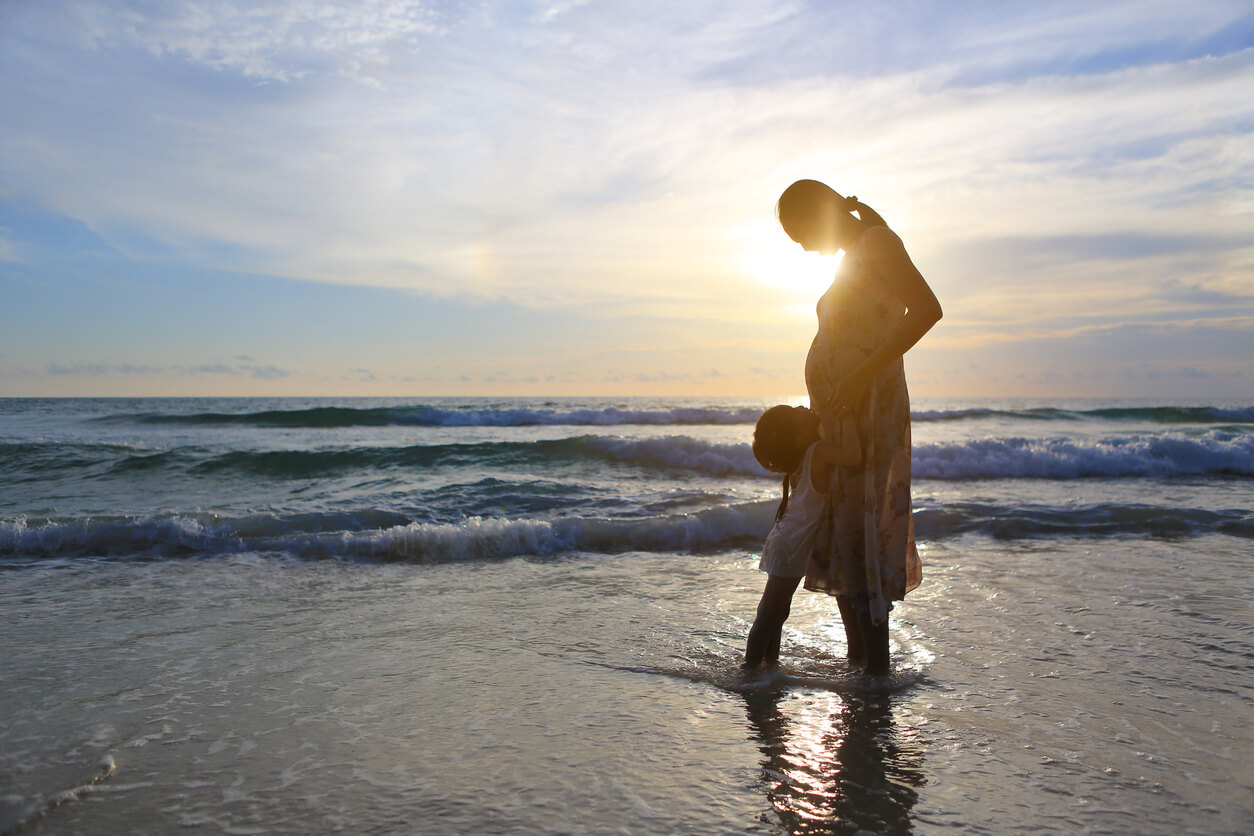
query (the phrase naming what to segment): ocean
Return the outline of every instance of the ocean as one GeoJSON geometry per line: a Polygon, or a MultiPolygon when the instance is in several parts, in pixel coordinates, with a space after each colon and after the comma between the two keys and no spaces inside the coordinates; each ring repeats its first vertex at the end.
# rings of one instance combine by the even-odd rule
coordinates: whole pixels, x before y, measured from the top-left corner
{"type": "Polygon", "coordinates": [[[913,400],[914,508],[925,580],[891,615],[892,675],[872,678],[846,668],[835,602],[799,590],[787,625],[780,671],[746,677],[737,665],[763,582],[756,559],[778,500],[778,481],[756,464],[748,446],[754,420],[771,402],[754,399],[13,399],[0,405],[0,833],[768,833],[1250,833],[1254,820],[1254,407],[1249,402],[913,400]]]}

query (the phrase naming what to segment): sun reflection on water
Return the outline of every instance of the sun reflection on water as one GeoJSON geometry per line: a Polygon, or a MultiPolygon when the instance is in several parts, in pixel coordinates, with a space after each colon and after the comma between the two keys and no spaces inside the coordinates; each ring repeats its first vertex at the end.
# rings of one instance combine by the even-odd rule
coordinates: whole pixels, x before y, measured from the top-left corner
{"type": "Polygon", "coordinates": [[[748,716],[764,757],[760,782],[781,823],[793,834],[854,833],[861,830],[881,834],[903,834],[911,832],[912,811],[925,780],[922,769],[923,749],[917,729],[893,720],[893,694],[872,692],[826,693],[777,689],[747,692],[745,697],[748,716]]]}

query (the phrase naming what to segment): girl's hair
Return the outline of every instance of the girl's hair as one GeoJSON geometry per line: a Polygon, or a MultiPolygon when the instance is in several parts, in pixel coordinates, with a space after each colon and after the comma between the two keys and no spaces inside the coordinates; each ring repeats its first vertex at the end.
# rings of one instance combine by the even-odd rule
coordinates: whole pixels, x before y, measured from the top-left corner
{"type": "Polygon", "coordinates": [[[792,418],[793,408],[785,405],[778,405],[767,410],[757,421],[754,432],[752,450],[758,462],[769,471],[783,475],[782,490],[783,496],[775,516],[776,521],[781,520],[787,508],[790,490],[789,475],[800,469],[807,445],[799,441],[792,418]]]}
{"type": "Polygon", "coordinates": [[[882,217],[874,210],[854,197],[844,197],[825,184],[814,180],[805,179],[794,182],[782,193],[776,205],[777,218],[784,229],[790,233],[803,228],[819,214],[819,207],[834,197],[838,206],[851,213],[855,211],[865,227],[878,226],[888,226],[882,217]]]}

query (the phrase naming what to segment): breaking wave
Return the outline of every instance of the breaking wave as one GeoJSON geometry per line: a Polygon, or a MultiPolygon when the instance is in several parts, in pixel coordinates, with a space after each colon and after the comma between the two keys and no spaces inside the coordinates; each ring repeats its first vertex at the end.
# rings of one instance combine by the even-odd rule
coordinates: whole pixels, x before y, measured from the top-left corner
{"type": "Polygon", "coordinates": [[[992,438],[953,443],[916,445],[912,452],[912,470],[914,478],[955,479],[1023,478],[1062,479],[1085,477],[1119,478],[1152,476],[1159,477],[1209,475],[1232,476],[1254,476],[1254,436],[1213,430],[1200,437],[1175,434],[1139,435],[1084,441],[1061,438],[1034,439],[1014,438],[992,438]]]}
{"type": "MultiPolygon", "coordinates": [[[[756,552],[773,521],[774,500],[713,507],[694,513],[632,518],[599,518],[513,519],[477,516],[450,523],[415,522],[401,514],[380,510],[290,516],[260,515],[235,519],[188,515],[153,518],[92,519],[31,525],[24,519],[0,523],[0,554],[18,559],[65,558],[164,559],[251,553],[276,553],[304,559],[354,559],[423,563],[496,560],[519,556],[545,557],[576,552],[611,554],[627,552],[708,553],[737,549],[756,552]]],[[[1119,504],[1099,504],[1080,507],[1033,505],[1015,507],[960,502],[915,508],[916,534],[922,539],[940,539],[972,533],[1007,539],[1059,536],[1134,536],[1179,537],[1216,533],[1254,539],[1254,512],[1247,509],[1201,509],[1119,504]]]]}
{"type": "MultiPolygon", "coordinates": [[[[683,436],[636,439],[590,435],[551,440],[463,443],[401,446],[334,447],[303,450],[239,450],[221,453],[191,446],[167,451],[139,449],[122,445],[0,444],[0,474],[20,482],[42,478],[51,471],[77,470],[81,475],[123,476],[144,471],[172,469],[208,476],[236,472],[276,479],[311,478],[358,471],[462,467],[571,466],[597,464],[720,477],[768,475],[755,460],[748,443],[719,443],[683,436]]],[[[1214,429],[1197,436],[1174,433],[1123,436],[1096,440],[996,438],[916,445],[912,451],[914,478],[951,480],[1161,477],[1208,475],[1254,477],[1254,435],[1214,429]]]]}

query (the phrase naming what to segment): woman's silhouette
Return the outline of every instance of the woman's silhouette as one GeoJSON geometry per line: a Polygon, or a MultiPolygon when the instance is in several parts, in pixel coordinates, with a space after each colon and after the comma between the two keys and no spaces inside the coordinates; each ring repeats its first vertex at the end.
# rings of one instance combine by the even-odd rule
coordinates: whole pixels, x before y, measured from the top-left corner
{"type": "Polygon", "coordinates": [[[921,580],[921,565],[914,545],[910,490],[910,408],[901,357],[942,317],[941,306],[899,240],[876,212],[853,197],[846,198],[820,182],[802,179],[786,189],[777,203],[778,220],[792,239],[808,250],[831,254],[843,249],[846,254],[834,280],[817,304],[818,329],[806,360],[806,380],[813,410],[819,414],[826,438],[833,438],[841,416],[854,414],[862,448],[862,463],[834,474],[828,497],[829,521],[806,570],[805,588],[836,595],[846,630],[850,661],[878,674],[889,670],[888,610],[921,580]]]}

